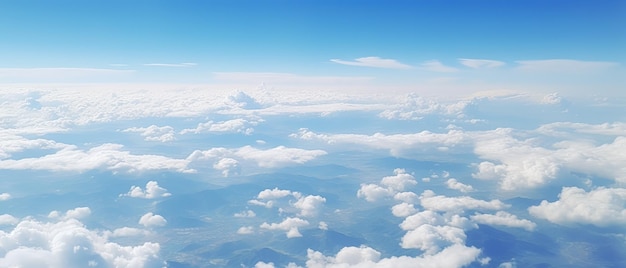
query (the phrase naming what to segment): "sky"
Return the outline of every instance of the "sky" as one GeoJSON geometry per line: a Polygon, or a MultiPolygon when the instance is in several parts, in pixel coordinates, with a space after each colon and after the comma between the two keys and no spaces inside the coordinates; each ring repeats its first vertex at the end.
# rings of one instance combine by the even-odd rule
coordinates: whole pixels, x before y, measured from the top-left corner
{"type": "Polygon", "coordinates": [[[269,267],[626,267],[626,102],[626,4],[622,1],[509,0],[421,1],[17,1],[0,1],[0,267],[104,267],[108,268],[269,267]]]}
{"type": "Polygon", "coordinates": [[[625,33],[624,3],[620,1],[606,1],[599,3],[584,1],[396,1],[386,5],[376,1],[186,1],[181,3],[170,1],[6,1],[1,3],[3,40],[1,60],[2,80],[11,83],[55,82],[62,83],[165,83],[177,85],[197,84],[242,86],[261,85],[293,88],[305,80],[310,87],[299,85],[303,90],[326,84],[329,78],[343,80],[355,87],[377,90],[391,85],[407,92],[418,87],[429,95],[445,87],[452,94],[469,94],[451,89],[459,85],[472,86],[473,90],[523,90],[545,93],[554,88],[559,91],[565,83],[574,94],[588,96],[589,81],[593,81],[597,94],[612,95],[623,84],[625,33]]]}

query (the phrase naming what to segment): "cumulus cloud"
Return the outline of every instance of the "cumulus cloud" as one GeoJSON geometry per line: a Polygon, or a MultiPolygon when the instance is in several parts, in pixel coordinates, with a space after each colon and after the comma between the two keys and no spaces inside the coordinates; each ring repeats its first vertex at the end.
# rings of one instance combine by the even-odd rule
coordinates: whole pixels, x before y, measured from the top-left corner
{"type": "Polygon", "coordinates": [[[143,236],[151,234],[150,231],[142,229],[127,227],[121,227],[123,228],[118,228],[112,231],[106,231],[105,230],[104,235],[108,237],[126,237],[143,236]]]}
{"type": "Polygon", "coordinates": [[[18,223],[19,221],[19,219],[18,219],[13,216],[9,214],[1,214],[0,217],[0,225],[14,225],[18,223]]]}
{"type": "Polygon", "coordinates": [[[152,199],[156,198],[172,196],[167,190],[167,189],[160,187],[156,181],[150,181],[146,183],[145,190],[138,186],[131,186],[131,187],[128,193],[121,195],[124,196],[128,196],[136,198],[152,199]]]}
{"type": "Polygon", "coordinates": [[[322,150],[308,150],[296,148],[289,148],[284,146],[280,146],[265,150],[248,146],[233,149],[219,148],[214,148],[205,151],[195,150],[187,159],[190,161],[196,161],[227,158],[246,160],[255,162],[258,166],[268,168],[283,166],[291,164],[301,164],[312,160],[320,156],[326,155],[326,152],[322,150]]]}
{"type": "Polygon", "coordinates": [[[246,210],[248,211],[244,211],[237,213],[234,214],[234,217],[243,218],[252,218],[256,216],[256,214],[255,212],[251,210],[246,210]]]}
{"type": "Polygon", "coordinates": [[[271,208],[276,204],[283,204],[278,208],[282,212],[295,212],[299,216],[308,217],[312,217],[316,216],[319,210],[327,200],[323,197],[318,195],[306,195],[306,196],[299,192],[275,188],[273,189],[266,189],[262,191],[257,195],[257,199],[255,199],[248,201],[249,204],[263,206],[267,208],[271,208]],[[289,203],[280,202],[280,199],[284,199],[290,197],[289,203]]]}
{"type": "Polygon", "coordinates": [[[555,223],[564,225],[579,224],[589,224],[602,227],[611,226],[623,226],[626,222],[626,189],[622,188],[605,188],[601,187],[587,192],[583,189],[575,187],[563,187],[558,200],[554,202],[550,202],[543,200],[539,205],[529,207],[528,210],[534,217],[542,218],[555,223]]]}
{"type": "Polygon", "coordinates": [[[460,191],[464,193],[474,191],[473,187],[471,185],[467,185],[462,183],[458,181],[454,178],[451,178],[446,181],[446,184],[449,189],[452,189],[460,191]]]}
{"type": "Polygon", "coordinates": [[[9,232],[0,232],[0,240],[5,242],[0,244],[0,252],[4,252],[0,259],[0,267],[125,267],[129,268],[142,267],[160,267],[165,265],[159,255],[160,247],[158,243],[147,242],[136,246],[124,246],[108,241],[107,236],[88,229],[76,219],[68,219],[53,223],[47,223],[28,219],[20,222],[9,232]]]}
{"type": "Polygon", "coordinates": [[[478,59],[473,59],[462,58],[458,59],[461,64],[468,67],[476,69],[485,68],[495,68],[500,67],[505,65],[505,63],[501,61],[494,60],[478,59]]]}
{"type": "Polygon", "coordinates": [[[345,247],[338,252],[336,256],[326,256],[319,252],[309,249],[307,252],[307,259],[306,266],[312,268],[320,268],[325,267],[329,268],[364,267],[422,267],[426,268],[445,267],[463,267],[475,261],[479,255],[481,251],[474,247],[469,247],[462,245],[455,244],[433,255],[419,256],[415,257],[405,256],[381,258],[381,253],[369,247],[345,247]]]}
{"type": "Polygon", "coordinates": [[[470,217],[471,220],[480,224],[495,225],[518,228],[522,228],[528,231],[533,231],[536,227],[535,223],[525,219],[519,219],[517,216],[504,211],[498,211],[495,215],[491,214],[480,214],[478,213],[470,217]]]}
{"type": "Polygon", "coordinates": [[[167,223],[166,219],[160,215],[153,214],[152,212],[148,212],[141,217],[138,223],[146,227],[161,227],[166,225],[167,223]]]}
{"type": "Polygon", "coordinates": [[[174,159],[163,156],[155,155],[134,155],[127,151],[122,151],[123,145],[107,143],[97,146],[85,151],[77,148],[76,146],[69,145],[55,153],[36,158],[24,158],[17,160],[9,159],[0,161],[0,169],[15,169],[19,170],[24,169],[42,170],[63,171],[83,171],[99,169],[103,169],[117,171],[138,172],[150,170],[173,170],[181,172],[193,172],[192,169],[187,168],[188,161],[184,159],[174,159]]]}
{"type": "Polygon", "coordinates": [[[160,127],[155,125],[151,125],[147,127],[136,127],[128,128],[121,131],[124,132],[134,132],[139,133],[147,141],[152,141],[167,142],[174,141],[175,139],[174,129],[169,126],[164,126],[160,127]]]}
{"type": "Polygon", "coordinates": [[[378,57],[361,57],[363,58],[358,58],[353,61],[349,61],[337,59],[332,59],[329,61],[336,63],[346,65],[356,66],[371,67],[379,68],[400,69],[408,69],[412,68],[412,66],[405,64],[393,59],[386,59],[378,57]]]}
{"type": "Polygon", "coordinates": [[[237,234],[247,235],[248,234],[253,234],[254,232],[254,227],[250,226],[243,226],[245,227],[241,227],[237,230],[237,234]]]}
{"type": "Polygon", "coordinates": [[[209,132],[226,133],[230,132],[235,133],[242,133],[246,135],[252,134],[254,130],[253,126],[259,125],[257,124],[263,120],[252,120],[252,121],[240,118],[230,120],[217,122],[210,121],[203,123],[199,123],[195,129],[185,129],[180,132],[180,134],[194,133],[196,134],[209,132]]]}
{"type": "Polygon", "coordinates": [[[0,196],[0,201],[4,201],[10,199],[11,197],[12,196],[8,193],[1,193],[0,196]]]}
{"type": "Polygon", "coordinates": [[[64,214],[60,214],[62,213],[58,211],[52,211],[48,214],[48,218],[65,219],[65,220],[70,219],[81,219],[87,217],[91,214],[91,209],[88,207],[78,207],[73,209],[67,210],[64,214]]]}
{"type": "Polygon", "coordinates": [[[259,227],[263,229],[272,230],[281,230],[286,231],[287,238],[301,237],[302,235],[297,228],[309,225],[309,222],[303,219],[295,217],[290,217],[285,219],[279,223],[273,223],[269,224],[266,222],[262,223],[259,227]]]}
{"type": "Polygon", "coordinates": [[[310,140],[321,141],[331,145],[342,144],[349,144],[362,146],[366,146],[371,148],[389,150],[393,156],[402,156],[402,154],[419,149],[446,146],[454,146],[463,142],[466,140],[466,136],[462,131],[456,130],[451,130],[446,133],[433,133],[429,131],[424,131],[412,134],[395,134],[387,135],[380,133],[376,133],[372,135],[354,134],[320,134],[313,132],[305,128],[301,128],[298,133],[291,134],[290,137],[305,140],[310,140]],[[426,146],[431,145],[431,147],[426,146]]]}
{"type": "MultiPolygon", "coordinates": [[[[376,184],[362,184],[360,188],[357,192],[357,197],[361,198],[365,198],[369,202],[374,202],[384,198],[393,196],[405,190],[406,187],[412,186],[417,184],[417,182],[413,176],[413,175],[406,173],[406,170],[398,168],[394,170],[394,176],[389,176],[383,177],[380,182],[380,185],[376,184]]],[[[404,197],[400,196],[398,198],[409,198],[406,193],[403,193],[404,197]]]]}
{"type": "Polygon", "coordinates": [[[379,114],[380,117],[388,119],[411,120],[419,120],[428,115],[437,115],[452,116],[460,118],[464,117],[464,111],[473,101],[463,100],[450,103],[444,103],[431,99],[425,98],[413,93],[406,95],[404,102],[396,105],[391,105],[392,107],[386,109],[379,114]]]}
{"type": "Polygon", "coordinates": [[[413,206],[415,205],[411,204],[403,202],[392,207],[392,214],[397,217],[406,217],[413,214],[417,212],[417,209],[413,206]]]}
{"type": "Polygon", "coordinates": [[[444,248],[455,244],[462,245],[464,244],[466,237],[465,232],[460,228],[446,225],[442,226],[436,226],[428,224],[423,224],[414,229],[410,230],[402,237],[401,246],[404,248],[414,248],[422,250],[425,254],[430,255],[439,252],[444,248]]]}
{"type": "Polygon", "coordinates": [[[436,195],[432,190],[425,190],[420,197],[420,205],[426,209],[436,211],[461,212],[468,210],[501,210],[510,206],[496,199],[489,201],[475,199],[469,196],[451,197],[436,195]]]}

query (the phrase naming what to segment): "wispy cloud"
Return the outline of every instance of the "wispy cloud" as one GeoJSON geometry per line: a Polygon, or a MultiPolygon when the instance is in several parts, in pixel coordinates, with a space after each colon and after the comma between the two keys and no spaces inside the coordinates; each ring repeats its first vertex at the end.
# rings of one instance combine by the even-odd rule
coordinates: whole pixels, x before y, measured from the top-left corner
{"type": "Polygon", "coordinates": [[[456,72],[459,70],[456,68],[452,67],[444,65],[444,64],[437,60],[433,60],[422,63],[419,67],[423,70],[435,72],[444,72],[448,73],[452,72],[456,72]]]}
{"type": "Polygon", "coordinates": [[[149,63],[143,64],[144,66],[161,67],[190,67],[199,65],[196,63],[186,62],[184,63],[149,63]]]}
{"type": "Polygon", "coordinates": [[[485,68],[495,68],[500,67],[505,65],[505,63],[501,61],[482,59],[476,59],[458,58],[459,62],[463,65],[472,68],[476,69],[485,68]]]}
{"type": "Polygon", "coordinates": [[[614,62],[596,61],[585,61],[566,59],[550,59],[546,60],[531,60],[515,61],[519,64],[518,69],[526,71],[532,71],[565,72],[584,72],[605,70],[619,66],[619,63],[614,62]]]}
{"type": "Polygon", "coordinates": [[[358,58],[353,61],[349,61],[337,59],[332,59],[329,61],[336,63],[346,65],[368,67],[382,68],[395,69],[409,69],[413,68],[412,66],[402,63],[394,59],[385,59],[378,57],[370,56],[372,57],[366,57],[358,58]]]}

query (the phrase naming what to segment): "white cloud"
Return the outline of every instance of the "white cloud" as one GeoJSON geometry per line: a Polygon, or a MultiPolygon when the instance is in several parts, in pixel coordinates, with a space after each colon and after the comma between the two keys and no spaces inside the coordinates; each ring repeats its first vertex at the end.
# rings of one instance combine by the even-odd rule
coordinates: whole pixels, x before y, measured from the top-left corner
{"type": "Polygon", "coordinates": [[[531,60],[517,61],[518,65],[518,69],[525,71],[542,72],[568,72],[581,73],[599,71],[614,68],[619,66],[619,63],[614,62],[592,61],[585,61],[566,59],[549,59],[547,60],[531,60]]]}
{"type": "Polygon", "coordinates": [[[558,104],[562,102],[563,100],[563,98],[557,93],[552,93],[545,95],[540,102],[540,103],[545,104],[558,104]]]}
{"type": "Polygon", "coordinates": [[[247,235],[248,234],[253,234],[254,232],[254,227],[250,226],[243,226],[245,227],[241,227],[237,230],[237,234],[247,235]]]}
{"type": "Polygon", "coordinates": [[[529,231],[533,231],[536,227],[536,224],[531,221],[524,219],[519,219],[517,216],[504,211],[498,211],[495,215],[491,214],[480,214],[478,213],[470,217],[471,220],[478,223],[492,225],[498,225],[517,228],[522,228],[529,231]]]}
{"type": "Polygon", "coordinates": [[[509,205],[505,204],[499,200],[495,199],[490,201],[480,200],[468,196],[450,197],[440,195],[436,195],[432,190],[425,190],[420,197],[421,206],[427,209],[436,211],[457,212],[461,212],[465,210],[500,210],[509,207],[509,205]]]}
{"type": "Polygon", "coordinates": [[[54,210],[56,211],[51,211],[48,216],[48,218],[68,220],[66,219],[81,219],[87,217],[91,214],[91,211],[89,207],[78,207],[73,209],[68,210],[62,215],[61,216],[61,212],[54,210]]]}
{"type": "Polygon", "coordinates": [[[0,246],[0,252],[5,253],[0,258],[0,267],[88,267],[95,264],[99,267],[125,267],[129,268],[148,267],[162,267],[164,263],[159,256],[160,247],[158,243],[147,242],[141,245],[133,246],[124,246],[108,241],[107,236],[99,234],[86,228],[82,223],[75,219],[69,219],[53,223],[46,223],[28,219],[20,222],[9,232],[0,232],[0,241],[4,241],[0,246]]]}
{"type": "Polygon", "coordinates": [[[0,201],[4,201],[10,199],[11,197],[12,196],[8,193],[1,193],[0,196],[0,201]]]}
{"type": "Polygon", "coordinates": [[[430,148],[435,149],[442,146],[454,146],[463,142],[467,137],[462,131],[456,130],[451,130],[446,133],[433,133],[429,131],[424,131],[412,134],[397,134],[387,135],[380,133],[376,133],[372,135],[352,134],[318,134],[305,128],[301,128],[298,133],[291,134],[290,137],[305,140],[315,140],[322,141],[330,145],[343,144],[350,144],[369,147],[376,149],[388,149],[393,156],[400,156],[407,153],[413,152],[417,149],[425,150],[425,148],[430,148]]]}
{"type": "Polygon", "coordinates": [[[121,131],[124,132],[136,132],[143,136],[146,141],[151,141],[168,142],[176,140],[174,130],[171,126],[166,126],[160,127],[155,125],[151,125],[147,127],[136,127],[128,128],[121,131]]]}
{"type": "Polygon", "coordinates": [[[292,195],[292,192],[288,190],[283,190],[276,188],[272,189],[266,189],[260,192],[257,196],[258,199],[267,200],[277,199],[292,195]]]}
{"type": "Polygon", "coordinates": [[[255,264],[254,268],[273,268],[275,267],[273,262],[272,262],[267,263],[260,261],[255,264]]]}
{"type": "Polygon", "coordinates": [[[283,146],[279,146],[269,149],[264,150],[255,148],[250,146],[245,146],[233,149],[219,148],[214,148],[205,151],[195,150],[187,159],[190,161],[196,161],[228,157],[229,158],[253,161],[260,167],[271,168],[283,166],[291,164],[301,164],[312,160],[316,158],[328,154],[322,150],[308,150],[296,148],[290,148],[283,146]]]}
{"type": "Polygon", "coordinates": [[[143,236],[151,234],[150,231],[145,230],[136,228],[127,227],[123,227],[113,230],[112,232],[108,231],[104,232],[104,234],[108,237],[126,237],[143,236]]]}
{"type": "Polygon", "coordinates": [[[236,213],[235,212],[234,217],[243,218],[252,218],[256,216],[256,214],[255,212],[251,210],[246,210],[248,211],[243,211],[239,213],[236,213]]]}
{"type": "Polygon", "coordinates": [[[406,96],[403,103],[393,105],[389,105],[392,107],[386,109],[379,114],[380,117],[388,119],[411,120],[419,120],[428,115],[439,115],[452,116],[460,118],[466,116],[464,115],[465,109],[473,102],[470,100],[464,100],[446,103],[438,101],[434,99],[430,99],[419,96],[417,94],[411,93],[406,96]]]}
{"type": "Polygon", "coordinates": [[[413,192],[399,192],[401,193],[397,193],[394,195],[394,199],[400,201],[411,204],[416,204],[419,200],[419,196],[413,192]]]}
{"type": "Polygon", "coordinates": [[[180,134],[194,133],[196,134],[200,133],[213,132],[220,132],[225,133],[229,132],[236,133],[242,133],[246,135],[252,134],[254,130],[253,126],[259,125],[257,124],[263,120],[248,120],[240,118],[230,120],[218,122],[210,121],[203,123],[199,123],[195,129],[185,129],[180,132],[180,134]]]}
{"type": "Polygon", "coordinates": [[[462,58],[458,59],[461,64],[468,67],[476,69],[485,68],[495,68],[500,67],[505,65],[505,63],[501,61],[492,60],[480,59],[473,59],[462,58]]]}
{"type": "Polygon", "coordinates": [[[285,231],[288,238],[300,237],[302,236],[299,232],[298,228],[309,225],[308,221],[295,217],[290,217],[285,219],[279,223],[273,223],[269,224],[265,222],[258,226],[263,229],[274,230],[281,230],[285,231]]]}
{"type": "Polygon", "coordinates": [[[19,221],[19,219],[18,219],[13,216],[9,214],[1,214],[0,217],[0,225],[14,225],[18,223],[19,221]]]}
{"type": "Polygon", "coordinates": [[[430,255],[434,254],[440,251],[444,248],[454,244],[463,245],[466,238],[465,232],[460,228],[449,226],[436,226],[428,224],[423,224],[412,230],[410,230],[402,237],[401,244],[402,248],[414,248],[422,250],[425,254],[430,255]]]}
{"type": "Polygon", "coordinates": [[[413,204],[405,203],[403,203],[405,202],[392,206],[392,214],[397,217],[406,217],[413,214],[417,212],[417,210],[414,206],[413,204]]]}
{"type": "Polygon", "coordinates": [[[442,72],[447,73],[456,72],[459,70],[456,68],[452,67],[444,65],[444,64],[437,60],[433,60],[422,63],[419,67],[423,70],[434,72],[442,72]]]}
{"type": "Polygon", "coordinates": [[[141,217],[138,223],[146,227],[158,227],[165,226],[167,223],[166,219],[160,215],[153,214],[152,212],[148,212],[141,217]]]}
{"type": "Polygon", "coordinates": [[[399,267],[414,267],[433,268],[437,267],[456,268],[463,267],[475,261],[479,255],[481,251],[474,247],[469,247],[462,245],[455,244],[442,250],[438,254],[414,257],[405,256],[393,257],[380,259],[381,254],[377,251],[368,247],[346,247],[339,251],[336,256],[325,256],[320,252],[311,250],[307,250],[307,259],[306,266],[310,268],[320,268],[325,267],[329,268],[366,267],[388,268],[399,267]]]}
{"type": "Polygon", "coordinates": [[[78,149],[76,146],[70,145],[54,153],[37,158],[25,158],[17,160],[9,159],[0,161],[0,169],[26,169],[41,170],[64,171],[84,171],[98,169],[104,169],[117,171],[138,172],[150,170],[175,170],[181,172],[193,172],[192,169],[187,168],[188,161],[181,159],[174,159],[163,156],[155,155],[134,155],[127,151],[122,151],[123,146],[118,144],[105,144],[91,148],[86,151],[78,149]]]}
{"type": "Polygon", "coordinates": [[[543,200],[539,205],[528,207],[530,214],[536,217],[545,219],[554,223],[567,225],[572,224],[589,224],[603,227],[608,226],[623,226],[626,222],[626,189],[622,188],[598,188],[587,192],[583,189],[575,187],[563,187],[558,200],[554,202],[550,202],[543,200]]]}
{"type": "Polygon", "coordinates": [[[239,163],[236,159],[225,157],[216,162],[213,166],[213,168],[217,170],[221,170],[224,177],[228,177],[232,175],[238,175],[241,169],[239,163]]]}
{"type": "Polygon", "coordinates": [[[295,203],[294,202],[292,206],[300,210],[299,215],[305,217],[312,217],[316,215],[320,207],[326,202],[326,198],[316,195],[310,195],[303,197],[299,198],[295,203]]]}
{"type": "Polygon", "coordinates": [[[320,221],[318,225],[318,228],[322,230],[328,230],[328,224],[326,222],[322,221],[320,221]]]}
{"type": "Polygon", "coordinates": [[[467,185],[462,183],[458,181],[454,178],[451,178],[446,181],[446,184],[449,189],[452,189],[460,191],[464,193],[474,191],[473,187],[471,185],[467,185]]]}
{"type": "Polygon", "coordinates": [[[132,186],[127,194],[120,195],[123,196],[128,196],[138,198],[152,199],[156,198],[172,196],[167,190],[167,189],[160,187],[156,181],[148,181],[145,187],[145,192],[140,186],[132,186]]]}
{"type": "Polygon", "coordinates": [[[407,187],[418,184],[414,177],[410,174],[406,173],[406,170],[397,168],[393,171],[395,175],[393,176],[389,176],[383,177],[380,183],[385,186],[395,191],[404,191],[407,187]]]}
{"type": "Polygon", "coordinates": [[[399,62],[399,61],[392,59],[386,59],[378,57],[361,57],[363,58],[358,58],[353,61],[348,61],[337,59],[332,59],[329,61],[336,63],[346,65],[368,67],[382,68],[397,69],[409,69],[413,68],[412,66],[405,64],[399,62]]]}
{"type": "Polygon", "coordinates": [[[360,188],[357,192],[357,197],[361,198],[365,198],[368,202],[375,202],[386,197],[392,196],[394,195],[394,191],[392,189],[379,186],[380,185],[372,184],[362,184],[360,188]]]}

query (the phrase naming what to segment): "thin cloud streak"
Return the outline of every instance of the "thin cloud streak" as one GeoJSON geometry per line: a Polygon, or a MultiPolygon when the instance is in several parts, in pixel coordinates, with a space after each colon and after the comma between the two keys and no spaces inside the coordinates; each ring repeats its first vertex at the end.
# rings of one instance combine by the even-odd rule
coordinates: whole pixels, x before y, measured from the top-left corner
{"type": "Polygon", "coordinates": [[[358,58],[353,61],[349,61],[338,59],[332,59],[329,61],[336,63],[345,65],[367,67],[381,68],[394,69],[409,69],[413,68],[412,66],[402,63],[394,59],[386,59],[378,57],[370,56],[372,57],[366,57],[358,58]]]}

